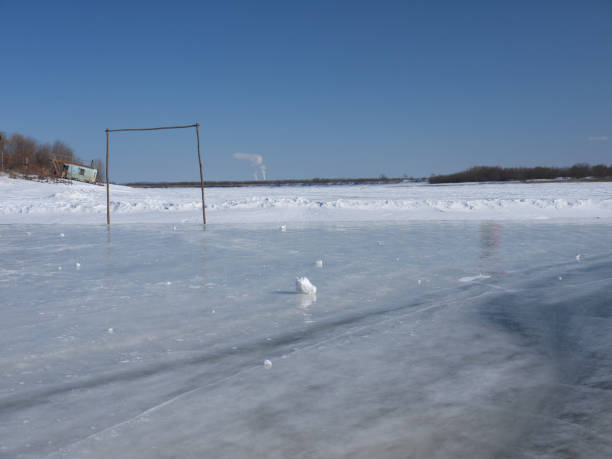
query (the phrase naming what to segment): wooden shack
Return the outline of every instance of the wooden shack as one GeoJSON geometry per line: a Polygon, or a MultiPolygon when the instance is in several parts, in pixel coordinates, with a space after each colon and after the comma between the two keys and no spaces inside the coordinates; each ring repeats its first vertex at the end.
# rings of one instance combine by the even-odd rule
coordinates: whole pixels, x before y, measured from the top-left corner
{"type": "Polygon", "coordinates": [[[87,182],[91,183],[95,183],[96,181],[98,171],[94,167],[72,162],[54,159],[51,160],[52,166],[52,171],[55,177],[87,182]]]}

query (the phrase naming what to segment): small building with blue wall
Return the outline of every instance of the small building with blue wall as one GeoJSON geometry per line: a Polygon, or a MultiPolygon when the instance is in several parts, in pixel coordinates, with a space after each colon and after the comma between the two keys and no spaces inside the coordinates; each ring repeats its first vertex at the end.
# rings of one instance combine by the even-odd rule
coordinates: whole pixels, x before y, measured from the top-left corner
{"type": "Polygon", "coordinates": [[[92,167],[77,163],[66,161],[56,160],[52,160],[54,173],[57,177],[87,182],[92,183],[96,183],[97,173],[97,169],[92,167]]]}

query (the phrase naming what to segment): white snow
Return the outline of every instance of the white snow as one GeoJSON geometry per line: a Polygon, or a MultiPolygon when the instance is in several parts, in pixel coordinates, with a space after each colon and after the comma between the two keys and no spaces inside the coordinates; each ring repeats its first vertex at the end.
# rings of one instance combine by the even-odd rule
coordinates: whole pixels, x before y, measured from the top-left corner
{"type": "MultiPolygon", "coordinates": [[[[523,219],[612,219],[612,182],[561,182],[557,183],[527,183],[433,185],[409,183],[396,185],[348,186],[309,186],[214,188],[207,189],[207,222],[212,223],[246,223],[341,221],[481,220],[492,219],[510,220],[523,219]]],[[[104,187],[83,183],[51,183],[31,181],[0,176],[0,223],[79,223],[104,224],[106,220],[106,192],[104,187]]],[[[111,184],[110,194],[112,223],[134,223],[167,222],[198,223],[201,218],[200,190],[196,188],[133,188],[111,184]]],[[[287,228],[283,223],[281,231],[287,228]]]]}
{"type": "Polygon", "coordinates": [[[318,268],[323,268],[323,260],[318,260],[315,262],[315,266],[318,268]]]}
{"type": "Polygon", "coordinates": [[[477,280],[489,279],[491,277],[490,275],[486,275],[481,273],[481,274],[474,276],[469,276],[461,277],[459,280],[459,282],[471,282],[477,280]]]}
{"type": "Polygon", "coordinates": [[[296,279],[296,291],[299,293],[313,295],[317,293],[317,287],[313,285],[307,277],[301,277],[296,279]]]}
{"type": "Polygon", "coordinates": [[[265,361],[264,359],[264,367],[267,369],[271,369],[272,367],[272,362],[270,360],[266,359],[265,361]]]}

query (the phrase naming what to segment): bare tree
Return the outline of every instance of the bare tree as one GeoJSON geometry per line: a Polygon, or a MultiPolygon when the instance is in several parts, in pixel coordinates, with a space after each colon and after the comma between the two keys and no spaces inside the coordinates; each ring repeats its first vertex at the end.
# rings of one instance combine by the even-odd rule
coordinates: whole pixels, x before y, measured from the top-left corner
{"type": "Polygon", "coordinates": [[[50,164],[51,154],[52,148],[50,144],[43,144],[38,146],[35,155],[35,161],[34,159],[33,169],[38,175],[43,177],[50,175],[50,164]]]}
{"type": "Polygon", "coordinates": [[[14,132],[9,138],[4,133],[0,132],[0,152],[2,155],[2,169],[6,170],[31,174],[36,174],[42,177],[47,176],[51,174],[51,168],[50,159],[56,159],[71,162],[79,162],[72,149],[62,141],[57,141],[52,144],[40,144],[34,139],[14,132]]]}
{"type": "Polygon", "coordinates": [[[1,170],[5,170],[5,146],[7,142],[6,134],[4,132],[0,132],[0,148],[1,162],[0,166],[1,170]]]}
{"type": "Polygon", "coordinates": [[[73,150],[61,141],[56,141],[53,145],[51,151],[52,156],[56,159],[64,161],[69,161],[71,162],[75,160],[73,150]]]}
{"type": "Polygon", "coordinates": [[[101,159],[96,159],[91,163],[93,163],[93,167],[97,169],[97,182],[104,182],[105,180],[105,173],[104,164],[101,159]]]}
{"type": "Polygon", "coordinates": [[[36,142],[34,139],[15,133],[9,139],[11,159],[10,160],[10,167],[18,170],[25,171],[34,160],[37,148],[36,142]]]}

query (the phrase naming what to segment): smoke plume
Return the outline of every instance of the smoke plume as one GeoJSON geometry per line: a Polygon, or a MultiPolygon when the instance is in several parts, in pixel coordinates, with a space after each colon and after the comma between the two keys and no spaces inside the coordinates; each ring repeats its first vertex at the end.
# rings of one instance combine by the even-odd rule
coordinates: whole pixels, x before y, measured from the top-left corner
{"type": "Polygon", "coordinates": [[[259,174],[261,174],[261,179],[265,181],[266,179],[266,172],[267,168],[263,162],[263,157],[258,154],[253,154],[237,152],[232,155],[236,159],[249,161],[254,170],[253,171],[253,175],[255,180],[259,180],[259,174]]]}

